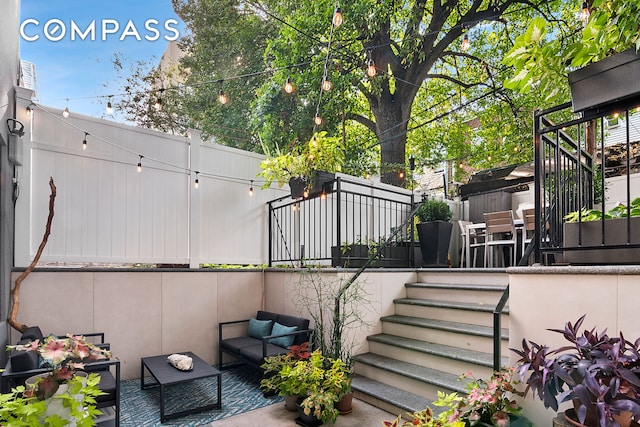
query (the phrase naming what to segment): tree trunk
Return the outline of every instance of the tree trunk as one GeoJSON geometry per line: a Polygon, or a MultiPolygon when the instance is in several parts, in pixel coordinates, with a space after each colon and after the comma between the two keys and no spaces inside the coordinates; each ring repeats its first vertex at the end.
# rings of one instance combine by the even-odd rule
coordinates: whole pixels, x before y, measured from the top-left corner
{"type": "Polygon", "coordinates": [[[378,101],[378,106],[372,110],[376,120],[376,131],[380,145],[381,161],[380,166],[381,182],[390,184],[401,187],[404,186],[406,174],[405,155],[405,151],[407,136],[408,117],[402,111],[410,111],[410,108],[403,109],[402,102],[395,100],[400,97],[392,96],[386,97],[381,97],[378,101]]]}

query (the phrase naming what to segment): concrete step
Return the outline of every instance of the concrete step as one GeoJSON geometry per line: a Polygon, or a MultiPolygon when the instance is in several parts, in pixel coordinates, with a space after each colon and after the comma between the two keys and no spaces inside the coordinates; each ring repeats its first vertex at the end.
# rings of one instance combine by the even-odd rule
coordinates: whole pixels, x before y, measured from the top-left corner
{"type": "MultiPolygon", "coordinates": [[[[352,382],[352,390],[356,398],[386,411],[391,414],[404,415],[408,412],[410,413],[420,411],[431,405],[432,401],[426,398],[372,379],[358,375],[354,375],[352,382]]],[[[392,421],[396,417],[390,416],[389,421],[392,421]]]]}
{"type": "Polygon", "coordinates": [[[378,381],[396,388],[404,390],[412,394],[425,397],[430,400],[436,400],[438,391],[466,393],[465,384],[469,381],[465,379],[459,381],[457,375],[379,355],[370,353],[354,356],[355,364],[354,368],[355,374],[370,378],[374,378],[378,381]]]}
{"type": "Polygon", "coordinates": [[[447,301],[465,302],[483,304],[491,306],[495,306],[499,301],[506,287],[502,285],[476,284],[468,284],[463,282],[458,284],[444,283],[407,283],[405,286],[407,293],[407,298],[447,301]]]}
{"type": "MultiPolygon", "coordinates": [[[[396,336],[385,334],[376,334],[368,337],[369,351],[379,355],[422,366],[436,367],[440,370],[458,376],[468,371],[472,371],[477,378],[489,378],[493,372],[493,355],[489,353],[484,353],[473,350],[464,349],[396,336]]],[[[505,367],[508,363],[508,357],[502,357],[501,365],[505,367]]]]}
{"type": "MultiPolygon", "coordinates": [[[[382,317],[382,333],[393,335],[455,347],[487,353],[493,353],[493,328],[489,327],[456,322],[435,320],[409,316],[392,315],[382,317]]],[[[508,354],[508,329],[502,328],[501,333],[501,348],[502,354],[508,354]]]]}
{"type": "MultiPolygon", "coordinates": [[[[455,321],[469,324],[493,327],[493,311],[495,307],[495,303],[488,304],[484,303],[462,302],[452,301],[432,300],[413,298],[401,298],[394,300],[395,308],[395,314],[405,316],[427,318],[437,320],[455,322],[455,321]]],[[[501,319],[502,327],[508,328],[509,324],[508,307],[505,307],[501,319]]]]}

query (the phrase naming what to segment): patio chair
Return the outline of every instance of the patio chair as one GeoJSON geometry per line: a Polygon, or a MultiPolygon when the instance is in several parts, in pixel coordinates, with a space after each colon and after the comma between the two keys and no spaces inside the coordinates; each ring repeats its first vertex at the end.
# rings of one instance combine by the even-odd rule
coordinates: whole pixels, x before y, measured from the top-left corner
{"type": "Polygon", "coordinates": [[[496,247],[508,247],[510,251],[510,258],[512,265],[516,265],[517,234],[512,210],[495,212],[484,213],[486,226],[485,233],[485,254],[484,267],[493,267],[494,251],[496,247]]]}
{"type": "Polygon", "coordinates": [[[535,208],[530,208],[528,209],[523,209],[522,212],[524,224],[522,234],[522,254],[524,255],[525,250],[528,243],[532,241],[536,223],[535,212],[535,208]]]}
{"type": "Polygon", "coordinates": [[[478,248],[484,247],[484,234],[480,233],[478,229],[468,229],[468,226],[473,224],[472,222],[460,220],[458,223],[460,228],[462,243],[462,248],[460,266],[462,269],[465,265],[467,254],[467,250],[473,250],[473,257],[471,267],[476,267],[476,263],[478,248]],[[467,235],[469,238],[469,242],[467,242],[467,235]]]}

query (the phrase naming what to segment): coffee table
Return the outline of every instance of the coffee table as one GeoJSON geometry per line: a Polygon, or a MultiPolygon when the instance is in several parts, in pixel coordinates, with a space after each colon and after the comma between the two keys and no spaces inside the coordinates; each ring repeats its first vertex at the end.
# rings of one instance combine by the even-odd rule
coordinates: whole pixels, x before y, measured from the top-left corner
{"type": "Polygon", "coordinates": [[[162,423],[168,420],[203,411],[221,408],[221,394],[222,390],[221,377],[221,372],[197,356],[191,351],[179,353],[191,357],[193,361],[193,369],[189,371],[182,371],[175,368],[166,360],[170,354],[141,358],[141,389],[147,389],[153,387],[159,386],[160,390],[160,418],[162,423]],[[166,386],[189,382],[208,377],[217,377],[217,402],[180,411],[169,414],[165,414],[165,390],[166,386]],[[154,378],[156,382],[149,383],[145,383],[145,368],[154,378]]]}

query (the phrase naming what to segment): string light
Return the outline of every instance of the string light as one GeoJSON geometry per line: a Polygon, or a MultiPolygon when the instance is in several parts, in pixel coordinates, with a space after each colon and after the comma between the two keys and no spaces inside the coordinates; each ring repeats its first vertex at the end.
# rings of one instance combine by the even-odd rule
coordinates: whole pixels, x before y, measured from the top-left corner
{"type": "Polygon", "coordinates": [[[404,171],[399,171],[398,175],[400,179],[404,179],[405,176],[404,171]]]}
{"type": "Polygon", "coordinates": [[[298,207],[297,203],[293,203],[291,208],[294,212],[299,210],[298,207]]]}
{"type": "Polygon", "coordinates": [[[326,198],[327,197],[325,192],[323,191],[321,194],[320,198],[321,200],[325,200],[326,198]]]}
{"type": "Polygon", "coordinates": [[[341,9],[339,6],[337,6],[334,12],[333,18],[332,21],[333,25],[336,26],[336,27],[341,25],[343,21],[343,17],[341,9]]]}
{"type": "Polygon", "coordinates": [[[68,103],[69,99],[67,97],[67,105],[65,109],[62,114],[64,118],[68,118],[70,115],[69,106],[68,108],[68,103]]]}
{"type": "Polygon", "coordinates": [[[580,17],[581,21],[586,24],[588,22],[590,15],[590,11],[588,5],[586,1],[584,1],[581,8],[580,17]]]}
{"type": "Polygon", "coordinates": [[[461,45],[461,49],[464,53],[465,52],[470,48],[470,43],[469,39],[468,34],[465,33],[461,45]]]}
{"type": "Polygon", "coordinates": [[[199,187],[199,181],[198,177],[199,173],[197,170],[195,173],[195,175],[194,188],[198,189],[199,187]]]}
{"type": "Polygon", "coordinates": [[[83,150],[86,150],[87,146],[87,136],[89,135],[86,131],[84,137],[82,144],[82,145],[83,150]]]}
{"type": "Polygon", "coordinates": [[[140,172],[142,171],[142,163],[141,163],[144,156],[143,155],[139,155],[139,161],[137,165],[137,171],[140,172]]]}
{"type": "Polygon", "coordinates": [[[26,110],[28,117],[32,118],[33,111],[31,107],[32,106],[28,106],[26,109],[26,110]]]}
{"type": "Polygon", "coordinates": [[[309,192],[308,188],[305,188],[304,193],[303,191],[303,196],[304,198],[308,198],[309,196],[309,192]]]}
{"type": "Polygon", "coordinates": [[[227,97],[222,89],[219,90],[218,99],[219,103],[223,105],[227,104],[228,100],[228,97],[227,97]]]}
{"type": "Polygon", "coordinates": [[[370,58],[368,62],[367,69],[367,71],[366,72],[369,77],[373,77],[376,76],[377,72],[375,65],[375,64],[372,58],[370,58]]]}
{"type": "Polygon", "coordinates": [[[250,180],[250,184],[249,195],[250,196],[252,197],[254,193],[253,184],[254,180],[250,180]]]}
{"type": "Polygon", "coordinates": [[[323,121],[321,117],[317,114],[314,117],[314,121],[315,125],[319,125],[318,126],[322,125],[323,121]]]}
{"type": "Polygon", "coordinates": [[[325,91],[330,91],[332,88],[332,84],[328,78],[329,77],[325,76],[322,81],[322,89],[325,91]]]}
{"type": "Polygon", "coordinates": [[[113,113],[113,109],[111,101],[111,97],[110,96],[107,104],[106,111],[106,112],[108,115],[112,115],[113,113]]]}
{"type": "Polygon", "coordinates": [[[294,91],[294,87],[293,85],[290,77],[287,77],[286,81],[284,85],[284,91],[289,94],[290,94],[294,91]]]}

